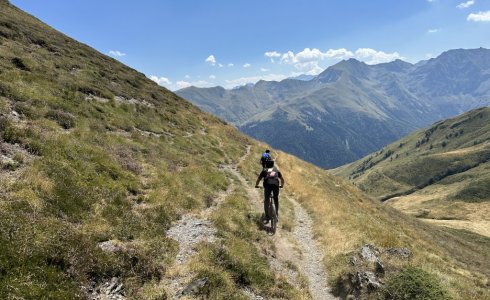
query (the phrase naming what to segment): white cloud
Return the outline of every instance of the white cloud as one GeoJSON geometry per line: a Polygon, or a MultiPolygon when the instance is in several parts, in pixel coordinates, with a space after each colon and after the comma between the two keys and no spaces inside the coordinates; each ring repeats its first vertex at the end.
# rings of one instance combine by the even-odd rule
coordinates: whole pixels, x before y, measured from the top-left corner
{"type": "Polygon", "coordinates": [[[353,52],[344,48],[334,49],[330,49],[326,51],[322,51],[316,48],[305,48],[301,52],[295,53],[292,50],[282,54],[280,59],[281,63],[293,65],[299,71],[303,74],[313,75],[317,75],[325,69],[320,64],[323,60],[328,60],[332,61],[351,58],[355,58],[365,62],[368,64],[374,64],[392,61],[396,59],[404,59],[398,52],[388,53],[369,48],[360,48],[353,52]]]}
{"type": "Polygon", "coordinates": [[[303,69],[307,70],[305,72],[306,75],[315,75],[315,76],[321,73],[321,72],[325,70],[316,63],[306,63],[308,64],[304,64],[303,69]]]}
{"type": "Polygon", "coordinates": [[[116,57],[121,57],[126,56],[126,54],[116,50],[111,50],[110,49],[109,54],[116,57]]]}
{"type": "Polygon", "coordinates": [[[317,62],[321,60],[328,59],[342,59],[352,57],[353,53],[344,48],[340,49],[329,49],[328,51],[324,52],[316,48],[311,49],[306,47],[304,50],[296,54],[293,53],[295,52],[289,51],[281,56],[281,62],[292,64],[299,63],[311,62],[315,61],[317,62]]]}
{"type": "Polygon", "coordinates": [[[242,66],[245,68],[248,68],[252,66],[250,65],[252,64],[246,63],[242,66]]]}
{"type": "Polygon", "coordinates": [[[235,66],[234,65],[233,63],[230,63],[226,66],[231,67],[235,66]]]}
{"type": "Polygon", "coordinates": [[[201,87],[210,87],[214,85],[213,83],[204,80],[201,80],[197,81],[190,82],[184,81],[178,81],[169,88],[174,91],[177,90],[188,87],[192,86],[201,87]]]}
{"type": "Polygon", "coordinates": [[[164,77],[159,77],[155,75],[151,75],[150,78],[152,80],[158,84],[162,86],[168,87],[173,84],[172,83],[168,78],[164,77]]]}
{"type": "Polygon", "coordinates": [[[353,53],[350,51],[344,48],[340,48],[342,49],[329,49],[326,53],[327,58],[338,59],[344,59],[349,58],[353,56],[353,53]]]}
{"type": "Polygon", "coordinates": [[[389,62],[398,59],[403,59],[403,57],[397,52],[390,53],[386,53],[382,51],[377,51],[373,49],[369,48],[360,48],[355,51],[356,58],[357,58],[363,61],[368,64],[375,64],[389,62]]]}
{"type": "Polygon", "coordinates": [[[264,68],[259,69],[263,72],[267,72],[271,70],[264,68]]]}
{"type": "Polygon", "coordinates": [[[281,74],[266,74],[268,75],[259,76],[243,77],[230,80],[226,80],[226,88],[232,88],[237,86],[244,85],[250,83],[255,83],[260,80],[273,81],[279,81],[289,77],[281,74]]]}
{"type": "Polygon", "coordinates": [[[271,62],[273,63],[275,62],[275,58],[281,57],[281,53],[280,53],[276,51],[269,51],[264,53],[265,56],[270,58],[271,62]]]}
{"type": "Polygon", "coordinates": [[[279,53],[276,51],[267,51],[269,52],[265,52],[264,56],[265,54],[265,56],[270,58],[279,57],[281,56],[281,53],[279,53]]]}
{"type": "Polygon", "coordinates": [[[209,87],[213,85],[213,84],[204,80],[198,80],[200,81],[193,82],[192,85],[199,87],[209,87]]]}
{"type": "Polygon", "coordinates": [[[182,81],[177,81],[176,84],[176,90],[188,87],[192,85],[190,82],[182,81]]]}
{"type": "Polygon", "coordinates": [[[291,51],[284,53],[281,58],[281,63],[293,64],[297,70],[310,75],[317,75],[324,69],[319,65],[322,60],[329,59],[336,60],[349,58],[354,56],[354,53],[344,48],[336,49],[329,49],[328,51],[324,52],[316,48],[311,49],[306,47],[304,50],[296,54],[291,51]]]}
{"type": "Polygon", "coordinates": [[[473,0],[468,0],[470,1],[463,2],[457,5],[457,9],[458,8],[462,9],[467,8],[475,4],[475,1],[473,0]]]}
{"type": "Polygon", "coordinates": [[[490,11],[483,12],[481,11],[477,13],[472,13],[468,15],[467,19],[468,21],[481,22],[490,22],[490,11]]]}
{"type": "Polygon", "coordinates": [[[225,66],[224,65],[220,63],[217,65],[221,68],[225,66]]]}
{"type": "Polygon", "coordinates": [[[432,29],[429,29],[427,32],[427,33],[432,34],[432,33],[436,33],[440,30],[436,28],[432,29]]]}
{"type": "Polygon", "coordinates": [[[205,60],[205,62],[209,63],[213,66],[216,65],[216,59],[214,55],[209,55],[205,60]]]}
{"type": "MultiPolygon", "coordinates": [[[[149,78],[154,81],[161,86],[162,86],[173,91],[192,86],[203,87],[210,87],[214,85],[213,83],[203,80],[193,81],[191,82],[183,80],[177,81],[175,83],[173,82],[169,79],[165,77],[160,77],[155,75],[151,75],[149,78]]],[[[217,78],[213,75],[208,76],[211,80],[217,78]]]]}
{"type": "Polygon", "coordinates": [[[191,78],[190,77],[190,75],[185,75],[184,77],[187,79],[191,78]]]}

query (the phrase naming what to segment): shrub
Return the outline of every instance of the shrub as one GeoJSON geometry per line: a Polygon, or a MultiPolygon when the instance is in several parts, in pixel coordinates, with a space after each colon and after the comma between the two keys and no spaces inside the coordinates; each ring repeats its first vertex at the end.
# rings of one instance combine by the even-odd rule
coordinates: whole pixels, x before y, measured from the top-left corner
{"type": "Polygon", "coordinates": [[[21,58],[16,57],[11,60],[11,61],[14,66],[19,69],[25,71],[30,71],[30,69],[24,62],[21,58]]]}
{"type": "Polygon", "coordinates": [[[65,129],[69,129],[74,127],[75,125],[75,117],[71,114],[63,111],[57,110],[51,110],[46,114],[46,118],[50,119],[56,122],[62,127],[65,129]]]}
{"type": "Polygon", "coordinates": [[[436,300],[451,299],[448,293],[440,284],[435,276],[421,269],[414,267],[407,267],[394,277],[388,281],[384,291],[384,295],[385,299],[402,300],[409,300],[413,299],[426,300],[436,300]]]}
{"type": "Polygon", "coordinates": [[[0,138],[2,138],[5,142],[13,144],[22,142],[21,141],[21,139],[23,135],[21,131],[16,128],[12,123],[11,121],[6,118],[0,118],[0,138]]]}
{"type": "Polygon", "coordinates": [[[31,103],[17,102],[14,106],[14,110],[26,117],[30,119],[36,119],[40,117],[39,111],[34,107],[33,107],[31,103]]]}

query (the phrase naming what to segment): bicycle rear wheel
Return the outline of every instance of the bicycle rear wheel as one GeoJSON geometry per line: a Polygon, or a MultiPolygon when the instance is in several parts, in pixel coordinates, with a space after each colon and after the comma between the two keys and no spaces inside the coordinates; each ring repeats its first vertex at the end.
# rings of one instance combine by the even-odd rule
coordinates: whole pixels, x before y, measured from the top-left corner
{"type": "Polygon", "coordinates": [[[271,216],[271,230],[274,235],[276,231],[277,221],[276,209],[272,198],[269,205],[270,208],[269,212],[269,216],[271,216]]]}

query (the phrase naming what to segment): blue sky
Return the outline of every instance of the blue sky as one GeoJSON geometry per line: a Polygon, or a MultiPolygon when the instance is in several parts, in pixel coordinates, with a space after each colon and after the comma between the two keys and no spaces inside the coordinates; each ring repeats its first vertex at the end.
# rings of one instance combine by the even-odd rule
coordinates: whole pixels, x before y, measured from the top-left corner
{"type": "Polygon", "coordinates": [[[146,0],[137,1],[93,0],[10,0],[14,4],[62,32],[142,72],[162,85],[174,90],[190,85],[203,87],[220,85],[229,88],[262,79],[277,80],[301,74],[315,74],[340,60],[353,57],[371,64],[389,61],[399,58],[411,62],[415,62],[435,56],[448,49],[490,47],[490,0],[281,0],[176,0],[172,1],[146,0]]]}

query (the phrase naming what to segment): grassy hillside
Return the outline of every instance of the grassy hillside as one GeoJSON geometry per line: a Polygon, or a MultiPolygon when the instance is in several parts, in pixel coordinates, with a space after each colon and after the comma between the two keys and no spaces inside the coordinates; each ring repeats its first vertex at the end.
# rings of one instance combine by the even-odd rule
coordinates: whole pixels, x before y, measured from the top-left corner
{"type": "MultiPolygon", "coordinates": [[[[246,291],[250,290],[266,298],[303,299],[311,297],[303,284],[295,285],[285,276],[272,271],[268,253],[274,253],[275,239],[264,233],[257,224],[260,214],[251,203],[250,187],[254,183],[258,165],[256,159],[265,146],[248,138],[216,118],[204,113],[177,96],[149,80],[143,75],[59,33],[4,1],[0,3],[0,299],[86,299],[94,287],[118,279],[123,285],[126,299],[166,299],[172,297],[168,279],[182,273],[191,280],[205,277],[209,281],[198,297],[214,299],[247,299],[246,291]],[[195,245],[195,253],[185,267],[178,261],[179,244],[167,231],[187,216],[202,216],[205,210],[219,242],[201,242],[195,245]],[[249,183],[242,183],[227,166],[235,166],[249,183]],[[209,211],[215,202],[223,203],[209,211]],[[252,153],[245,157],[249,145],[252,153]]],[[[369,199],[350,184],[282,152],[278,160],[287,180],[287,187],[283,192],[280,231],[293,231],[291,204],[285,198],[297,199],[313,217],[315,237],[325,253],[323,264],[330,273],[331,282],[349,270],[348,255],[364,243],[373,243],[381,247],[402,246],[411,248],[414,254],[411,264],[433,273],[456,299],[488,299],[489,242],[460,231],[447,232],[419,222],[369,199]]]]}
{"type": "Polygon", "coordinates": [[[335,170],[336,173],[354,182],[360,189],[381,200],[389,200],[389,204],[421,218],[440,220],[435,222],[460,228],[466,228],[490,237],[490,152],[490,107],[471,111],[455,118],[439,122],[427,129],[418,131],[359,161],[335,170]]]}

